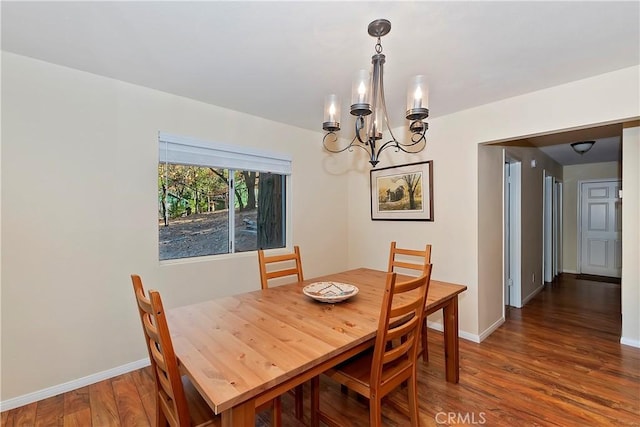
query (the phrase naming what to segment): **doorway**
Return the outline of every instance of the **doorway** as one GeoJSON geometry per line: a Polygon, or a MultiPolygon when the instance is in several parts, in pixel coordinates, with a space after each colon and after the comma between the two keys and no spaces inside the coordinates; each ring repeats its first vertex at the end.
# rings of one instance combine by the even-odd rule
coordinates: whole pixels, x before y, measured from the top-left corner
{"type": "Polygon", "coordinates": [[[557,277],[562,270],[561,262],[562,244],[562,183],[558,180],[546,170],[544,170],[543,177],[544,181],[543,192],[543,272],[542,276],[545,283],[550,283],[557,277]]]}
{"type": "Polygon", "coordinates": [[[522,307],[521,284],[521,161],[505,153],[504,166],[504,184],[503,188],[504,206],[504,302],[503,307],[522,307]]]}

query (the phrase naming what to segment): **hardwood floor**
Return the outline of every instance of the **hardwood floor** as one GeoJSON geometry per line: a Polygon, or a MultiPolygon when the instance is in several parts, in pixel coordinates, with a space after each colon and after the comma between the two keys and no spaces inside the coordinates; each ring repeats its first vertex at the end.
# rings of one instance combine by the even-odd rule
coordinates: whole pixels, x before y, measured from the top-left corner
{"type": "MultiPolygon", "coordinates": [[[[524,308],[508,310],[507,322],[481,344],[460,340],[461,363],[460,384],[448,384],[444,379],[442,334],[430,330],[430,365],[420,363],[419,384],[421,425],[556,426],[640,426],[640,349],[624,346],[619,343],[621,323],[620,306],[620,285],[576,279],[574,275],[566,275],[549,285],[524,308]]],[[[151,374],[147,368],[1,413],[2,426],[153,426],[154,410],[153,384],[151,374]]],[[[342,394],[339,387],[323,379],[321,408],[341,420],[345,426],[368,426],[367,405],[352,394],[342,394]]],[[[409,422],[392,404],[384,405],[384,426],[405,426],[409,422]]],[[[293,398],[283,395],[283,426],[304,426],[292,417],[293,398]]],[[[400,391],[392,396],[392,403],[406,407],[406,399],[400,391]]],[[[306,389],[305,423],[308,422],[308,389],[306,389]]]]}

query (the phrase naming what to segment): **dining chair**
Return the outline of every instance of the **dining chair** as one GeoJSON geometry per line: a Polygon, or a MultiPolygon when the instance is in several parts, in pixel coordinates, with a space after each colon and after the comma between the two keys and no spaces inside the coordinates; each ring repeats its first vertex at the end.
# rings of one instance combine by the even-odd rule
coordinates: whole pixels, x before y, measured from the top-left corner
{"type": "MultiPolygon", "coordinates": [[[[377,427],[382,426],[382,399],[392,391],[406,383],[408,394],[408,415],[412,426],[417,426],[419,422],[417,392],[417,369],[416,365],[426,297],[430,281],[431,265],[426,265],[424,273],[420,277],[402,282],[396,280],[397,273],[388,273],[382,302],[377,335],[372,350],[366,351],[325,372],[325,375],[369,400],[370,426],[377,427]]],[[[330,426],[340,427],[338,423],[319,409],[319,376],[312,378],[311,389],[311,426],[318,426],[320,421],[330,426]]]]}
{"type": "MultiPolygon", "coordinates": [[[[425,269],[431,262],[431,252],[432,246],[428,243],[423,250],[408,249],[402,248],[398,248],[396,242],[391,241],[388,266],[387,272],[406,272],[410,269],[409,273],[416,271],[422,275],[425,269]]],[[[424,324],[422,330],[422,349],[420,352],[424,363],[428,362],[429,358],[428,353],[428,339],[427,312],[424,317],[424,324]]]]}
{"type": "MultiPolygon", "coordinates": [[[[149,290],[147,298],[145,293],[140,275],[131,275],[134,291],[155,381],[156,411],[156,427],[215,426],[221,426],[221,419],[212,410],[188,378],[180,374],[177,358],[175,354],[160,294],[155,290],[149,290]]],[[[277,426],[281,426],[281,406],[279,397],[256,408],[257,413],[272,407],[271,424],[277,426]]]]}
{"type": "MultiPolygon", "coordinates": [[[[269,286],[269,280],[292,276],[296,276],[296,281],[302,281],[304,280],[299,246],[294,246],[294,251],[291,253],[266,256],[263,249],[258,249],[258,255],[260,274],[261,288],[266,290],[269,286]]],[[[294,395],[294,412],[297,419],[301,420],[303,416],[303,403],[304,405],[303,384],[295,387],[293,391],[289,391],[294,395]]]]}
{"type": "Polygon", "coordinates": [[[258,253],[261,285],[262,289],[267,289],[269,285],[269,280],[290,276],[296,276],[298,281],[304,281],[303,275],[301,258],[299,246],[294,246],[294,252],[291,253],[266,256],[263,250],[259,248],[258,253]]]}

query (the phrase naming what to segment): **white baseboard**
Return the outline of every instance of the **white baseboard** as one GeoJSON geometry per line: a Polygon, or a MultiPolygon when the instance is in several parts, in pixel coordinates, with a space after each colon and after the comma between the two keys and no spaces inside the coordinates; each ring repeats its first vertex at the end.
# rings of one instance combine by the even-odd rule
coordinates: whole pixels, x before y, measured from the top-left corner
{"type": "Polygon", "coordinates": [[[484,331],[479,336],[480,340],[476,342],[482,342],[503,324],[505,323],[505,317],[502,317],[499,319],[492,325],[484,331]]]}
{"type": "Polygon", "coordinates": [[[12,409],[51,397],[111,378],[148,366],[150,362],[148,358],[143,359],[100,372],[61,384],[3,401],[0,401],[0,412],[12,409]]]}
{"type": "Polygon", "coordinates": [[[544,285],[541,285],[541,286],[537,288],[522,300],[522,306],[526,305],[527,301],[528,302],[544,289],[544,285]]]}
{"type": "Polygon", "coordinates": [[[575,274],[579,274],[579,272],[574,270],[563,269],[562,273],[568,273],[575,274]]]}
{"type": "Polygon", "coordinates": [[[640,348],[640,340],[635,340],[623,337],[621,337],[620,342],[621,344],[638,348],[640,348]]]}
{"type": "Polygon", "coordinates": [[[463,331],[459,331],[459,337],[464,339],[475,343],[479,343],[481,342],[480,337],[476,334],[471,334],[467,332],[463,331]]]}
{"type": "MultiPolygon", "coordinates": [[[[459,330],[459,337],[472,342],[479,343],[481,338],[477,335],[468,333],[468,332],[463,331],[459,330]]],[[[442,332],[444,331],[443,326],[441,323],[427,321],[427,326],[431,329],[433,329],[442,332]]]]}

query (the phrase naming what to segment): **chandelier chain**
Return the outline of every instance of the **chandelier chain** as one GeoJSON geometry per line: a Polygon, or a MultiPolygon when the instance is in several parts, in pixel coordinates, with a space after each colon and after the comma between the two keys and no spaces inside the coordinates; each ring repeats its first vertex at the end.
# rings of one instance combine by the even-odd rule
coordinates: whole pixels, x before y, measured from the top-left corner
{"type": "Polygon", "coordinates": [[[382,51],[381,39],[382,38],[378,37],[377,42],[375,46],[375,50],[377,54],[380,54],[382,51]]]}

